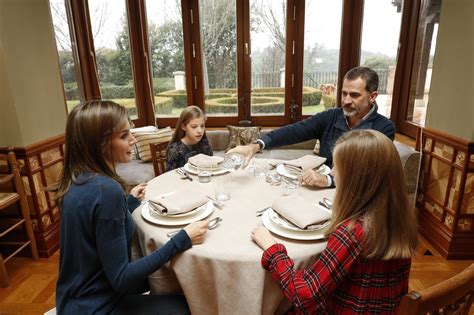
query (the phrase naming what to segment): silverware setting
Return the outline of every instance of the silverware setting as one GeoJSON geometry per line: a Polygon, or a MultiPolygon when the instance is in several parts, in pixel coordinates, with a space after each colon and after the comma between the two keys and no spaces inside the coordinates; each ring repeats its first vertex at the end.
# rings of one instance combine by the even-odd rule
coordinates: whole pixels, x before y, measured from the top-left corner
{"type": "Polygon", "coordinates": [[[320,203],[318,204],[329,210],[333,209],[332,208],[332,201],[329,199],[325,197],[323,197],[322,201],[317,202],[320,203]]]}
{"type": "MultiPolygon", "coordinates": [[[[218,227],[219,223],[223,221],[224,220],[220,217],[215,217],[209,221],[208,230],[212,230],[218,227]]],[[[177,229],[179,230],[174,230],[167,233],[167,237],[172,237],[179,233],[182,229],[177,229]]]]}
{"type": "Polygon", "coordinates": [[[176,172],[180,175],[182,179],[187,179],[191,181],[193,181],[193,180],[183,168],[180,168],[176,169],[176,172]]]}
{"type": "Polygon", "coordinates": [[[256,215],[257,217],[262,216],[265,211],[269,208],[271,207],[268,206],[264,208],[256,211],[256,215]]]}
{"type": "Polygon", "coordinates": [[[213,198],[208,195],[206,196],[211,202],[212,200],[213,205],[217,208],[221,210],[223,209],[224,205],[224,203],[217,200],[213,198]]]}

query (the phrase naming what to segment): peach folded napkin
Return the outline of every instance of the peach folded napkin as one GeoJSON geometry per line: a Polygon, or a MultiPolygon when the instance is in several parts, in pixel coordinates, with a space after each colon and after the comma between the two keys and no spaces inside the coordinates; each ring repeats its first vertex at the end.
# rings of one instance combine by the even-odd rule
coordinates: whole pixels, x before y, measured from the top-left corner
{"type": "Polygon", "coordinates": [[[163,196],[154,197],[149,200],[149,204],[152,210],[158,212],[162,215],[169,216],[188,212],[194,209],[207,203],[208,199],[204,194],[198,191],[194,190],[187,189],[185,190],[181,189],[172,194],[167,195],[163,196]]]}
{"type": "Polygon", "coordinates": [[[314,169],[322,165],[327,159],[327,158],[322,157],[314,155],[306,155],[297,159],[290,160],[283,163],[284,165],[293,166],[299,168],[303,171],[307,169],[314,169]]]}
{"type": "Polygon", "coordinates": [[[324,222],[331,218],[331,212],[322,209],[316,205],[311,203],[296,193],[289,196],[281,197],[274,201],[271,208],[283,217],[295,225],[302,229],[305,229],[309,226],[324,222]]]}
{"type": "Polygon", "coordinates": [[[189,163],[195,166],[200,165],[203,167],[210,168],[218,168],[218,163],[220,163],[225,159],[222,157],[214,156],[210,156],[200,153],[200,154],[190,157],[188,160],[189,163]]]}

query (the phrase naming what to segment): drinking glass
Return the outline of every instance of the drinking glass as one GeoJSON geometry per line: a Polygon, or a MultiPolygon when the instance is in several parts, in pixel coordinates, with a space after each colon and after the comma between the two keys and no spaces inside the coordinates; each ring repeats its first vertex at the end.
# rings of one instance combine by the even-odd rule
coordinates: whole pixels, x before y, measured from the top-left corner
{"type": "Polygon", "coordinates": [[[212,171],[212,167],[207,164],[203,163],[197,163],[197,173],[199,182],[203,183],[207,183],[211,181],[212,171]]]}
{"type": "Polygon", "coordinates": [[[231,194],[232,178],[231,174],[224,174],[226,175],[216,176],[213,181],[214,187],[215,199],[220,202],[224,202],[230,199],[231,194]]]}
{"type": "Polygon", "coordinates": [[[283,195],[290,195],[297,191],[297,190],[299,186],[299,180],[297,179],[284,178],[282,188],[283,186],[283,195]]]}

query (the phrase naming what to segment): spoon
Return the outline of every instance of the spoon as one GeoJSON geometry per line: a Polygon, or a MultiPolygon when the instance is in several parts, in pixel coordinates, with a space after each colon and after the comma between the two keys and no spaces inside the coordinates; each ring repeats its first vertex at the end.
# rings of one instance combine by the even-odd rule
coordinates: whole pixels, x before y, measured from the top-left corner
{"type": "MultiPolygon", "coordinates": [[[[220,217],[215,217],[209,221],[208,230],[212,230],[216,228],[223,219],[220,217]]],[[[167,233],[167,237],[172,237],[179,233],[182,229],[178,229],[180,230],[174,230],[167,233]]]]}

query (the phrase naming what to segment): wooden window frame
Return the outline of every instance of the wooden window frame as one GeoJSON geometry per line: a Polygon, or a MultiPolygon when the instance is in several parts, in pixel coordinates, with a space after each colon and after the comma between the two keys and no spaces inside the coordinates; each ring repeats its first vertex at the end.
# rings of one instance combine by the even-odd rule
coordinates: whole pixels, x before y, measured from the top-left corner
{"type": "MultiPolygon", "coordinates": [[[[237,92],[239,103],[237,116],[213,116],[208,118],[207,123],[208,127],[220,127],[231,124],[269,126],[280,126],[309,117],[302,114],[304,43],[305,0],[287,0],[287,20],[285,63],[285,107],[283,115],[255,116],[251,115],[250,4],[249,0],[236,0],[237,54],[237,92]]],[[[134,120],[135,126],[152,125],[167,126],[176,124],[177,117],[154,117],[154,96],[150,55],[147,33],[147,21],[145,0],[124,0],[126,4],[136,103],[138,118],[134,120]]],[[[420,5],[422,0],[405,1],[403,10],[391,113],[391,118],[402,133],[414,137],[418,126],[406,120],[415,50],[420,5]]],[[[101,96],[95,58],[95,50],[93,41],[87,0],[65,0],[66,10],[68,17],[80,96],[82,100],[99,100],[101,96]]],[[[199,0],[181,0],[182,12],[187,98],[188,105],[196,105],[205,110],[203,73],[199,10],[199,0]]],[[[337,106],[340,106],[340,92],[345,72],[358,65],[360,60],[364,0],[343,0],[341,35],[338,75],[337,106]]]]}

